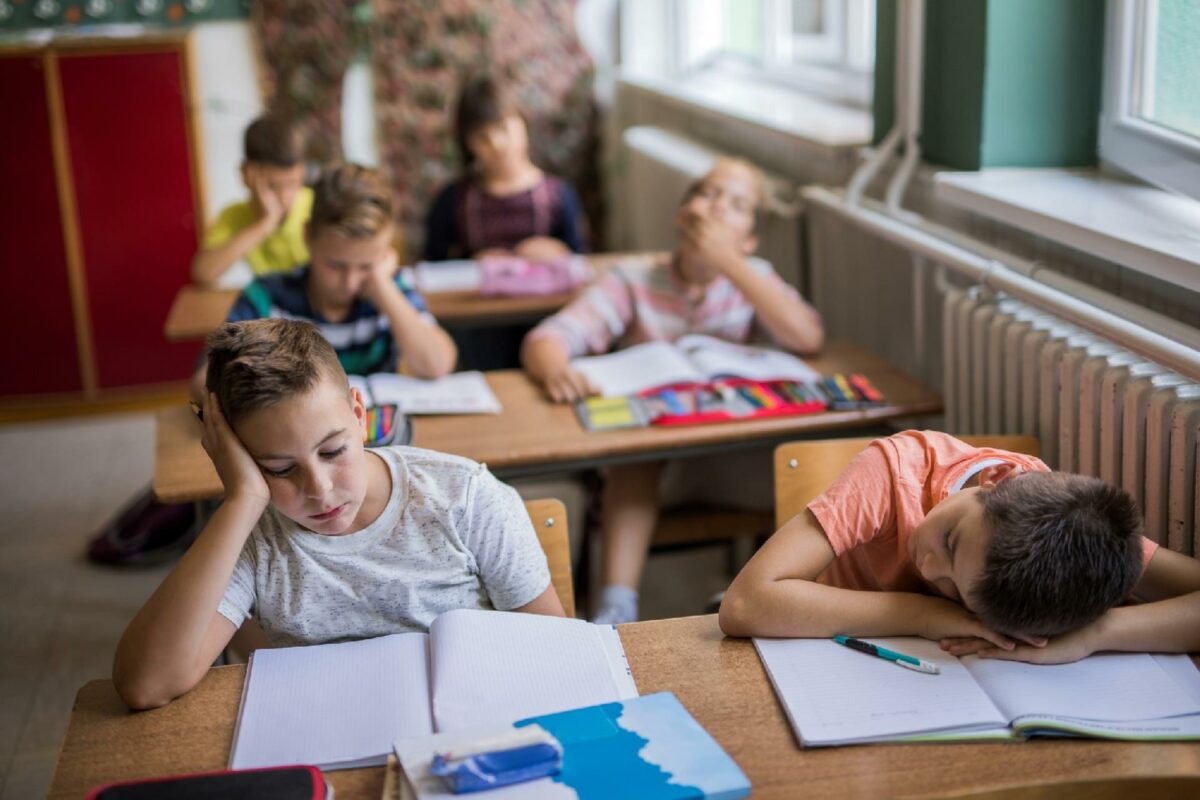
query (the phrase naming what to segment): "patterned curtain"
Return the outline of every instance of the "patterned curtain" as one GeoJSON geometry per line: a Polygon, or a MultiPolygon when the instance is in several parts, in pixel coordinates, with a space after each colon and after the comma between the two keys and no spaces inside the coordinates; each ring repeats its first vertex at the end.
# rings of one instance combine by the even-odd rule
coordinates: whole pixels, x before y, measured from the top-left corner
{"type": "Polygon", "coordinates": [[[283,113],[299,121],[308,137],[310,158],[320,164],[340,160],[342,155],[341,136],[341,107],[343,78],[354,53],[354,0],[257,0],[250,4],[250,11],[265,62],[263,94],[269,111],[283,113]]]}
{"type": "Polygon", "coordinates": [[[596,232],[602,230],[597,169],[597,121],[592,92],[593,66],[574,28],[575,0],[373,0],[372,50],[381,165],[392,178],[406,240],[418,246],[409,255],[419,254],[426,210],[438,188],[458,175],[458,158],[448,115],[464,76],[486,68],[515,87],[529,124],[532,155],[537,165],[572,182],[579,192],[589,219],[591,244],[597,247],[596,232]]]}

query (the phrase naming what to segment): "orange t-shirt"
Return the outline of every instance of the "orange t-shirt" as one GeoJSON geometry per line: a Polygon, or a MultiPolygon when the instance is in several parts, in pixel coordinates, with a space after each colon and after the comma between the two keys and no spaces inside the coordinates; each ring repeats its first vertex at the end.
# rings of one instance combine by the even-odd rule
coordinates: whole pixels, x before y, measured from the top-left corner
{"type": "MultiPolygon", "coordinates": [[[[816,580],[821,583],[847,589],[930,592],[908,555],[907,540],[932,508],[960,487],[964,476],[1000,463],[1016,465],[1026,471],[1049,471],[1048,467],[1036,457],[1000,450],[973,447],[949,435],[940,432],[911,430],[872,442],[850,465],[826,492],[811,502],[808,507],[822,527],[837,557],[816,580]]],[[[1143,571],[1158,545],[1143,537],[1143,571]]]]}

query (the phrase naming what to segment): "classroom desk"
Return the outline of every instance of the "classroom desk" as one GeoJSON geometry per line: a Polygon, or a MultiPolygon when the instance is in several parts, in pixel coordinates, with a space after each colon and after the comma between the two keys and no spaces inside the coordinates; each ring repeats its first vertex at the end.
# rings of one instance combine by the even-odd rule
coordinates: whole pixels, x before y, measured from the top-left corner
{"type": "MultiPolygon", "coordinates": [[[[819,357],[805,359],[821,373],[854,372],[866,374],[891,403],[878,408],[687,426],[669,426],[590,433],[581,427],[572,406],[552,403],[519,369],[488,372],[487,378],[504,409],[499,415],[426,416],[414,418],[414,445],[468,457],[484,463],[502,478],[570,471],[607,464],[763,446],[825,432],[866,427],[892,418],[939,413],[942,401],[934,391],[875,356],[849,343],[829,343],[819,357]]],[[[220,496],[222,486],[200,443],[201,426],[185,405],[158,412],[154,490],[162,502],[184,502],[220,496]]]]}
{"type": "MultiPolygon", "coordinates": [[[[574,298],[576,293],[521,297],[485,297],[477,291],[428,292],[425,296],[431,313],[443,324],[466,325],[497,324],[520,321],[535,321],[559,310],[574,298]]],[[[240,290],[202,288],[186,284],[177,294],[168,313],[164,326],[164,337],[171,342],[203,339],[224,321],[240,290]]],[[[587,256],[596,271],[601,272],[616,261],[647,260],[657,257],[657,253],[607,253],[587,256]]]]}
{"type": "MultiPolygon", "coordinates": [[[[1200,746],[1194,743],[1141,743],[1088,740],[1049,740],[1021,743],[885,745],[800,750],[750,641],[723,638],[714,615],[621,625],[619,630],[640,694],[670,690],[739,764],[751,781],[754,798],[875,798],[899,795],[925,796],[1034,783],[1127,776],[1194,776],[1200,774],[1200,746]]],[[[116,780],[221,769],[227,764],[244,676],[244,666],[214,668],[192,692],[161,709],[130,715],[107,680],[90,681],[77,695],[49,794],[50,798],[79,798],[93,785],[116,780]]],[[[382,768],[326,773],[340,800],[381,796],[382,768]]]]}

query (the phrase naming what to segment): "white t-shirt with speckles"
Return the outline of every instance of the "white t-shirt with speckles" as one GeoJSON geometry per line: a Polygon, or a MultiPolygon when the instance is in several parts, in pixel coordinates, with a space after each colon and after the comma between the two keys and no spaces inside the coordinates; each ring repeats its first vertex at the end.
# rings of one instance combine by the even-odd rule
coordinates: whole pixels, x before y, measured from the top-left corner
{"type": "Polygon", "coordinates": [[[274,646],[306,645],[373,637],[402,632],[424,631],[444,611],[461,608],[513,610],[534,600],[551,585],[547,561],[521,499],[514,490],[497,480],[483,465],[464,458],[412,447],[390,447],[368,451],[386,462],[392,478],[392,495],[378,519],[363,530],[343,536],[324,536],[304,529],[271,507],[262,516],[244,546],[217,611],[238,626],[253,612],[274,646]]]}

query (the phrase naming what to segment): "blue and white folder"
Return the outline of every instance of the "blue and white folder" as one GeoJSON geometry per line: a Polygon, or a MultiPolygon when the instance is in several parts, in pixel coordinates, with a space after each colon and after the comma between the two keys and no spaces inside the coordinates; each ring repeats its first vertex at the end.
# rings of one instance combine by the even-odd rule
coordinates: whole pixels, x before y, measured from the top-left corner
{"type": "Polygon", "coordinates": [[[424,800],[477,797],[481,800],[509,800],[513,798],[553,798],[557,800],[622,797],[628,800],[675,798],[730,800],[750,795],[750,784],[745,774],[671,693],[667,692],[524,719],[511,725],[396,740],[394,748],[405,775],[399,796],[424,800]],[[528,725],[539,725],[554,736],[563,747],[562,770],[558,775],[469,795],[453,795],[443,781],[428,770],[435,752],[451,750],[458,745],[528,725]]]}

